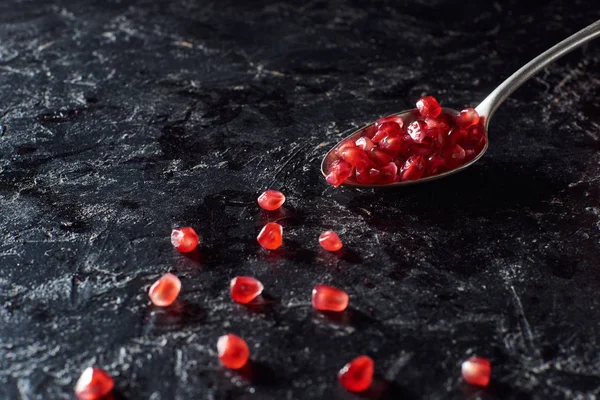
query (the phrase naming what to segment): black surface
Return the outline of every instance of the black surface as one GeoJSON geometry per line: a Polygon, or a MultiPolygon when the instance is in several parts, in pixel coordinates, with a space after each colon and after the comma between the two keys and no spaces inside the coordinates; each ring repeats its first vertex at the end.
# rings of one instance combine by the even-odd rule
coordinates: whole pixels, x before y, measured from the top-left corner
{"type": "Polygon", "coordinates": [[[525,85],[503,105],[490,126],[490,150],[476,166],[450,179],[393,193],[329,188],[319,174],[320,157],[347,131],[387,113],[409,108],[422,93],[434,94],[444,106],[476,105],[496,84],[541,51],[600,17],[597,1],[496,2],[439,0],[418,2],[300,1],[294,3],[255,1],[2,1],[0,5],[0,227],[3,239],[0,249],[0,399],[71,399],[73,384],[85,366],[96,364],[114,375],[119,399],[269,399],[354,398],[337,385],[336,372],[347,360],[364,353],[374,357],[379,378],[366,398],[475,399],[592,399],[600,395],[600,231],[600,101],[600,45],[596,42],[571,54],[525,85]],[[244,336],[251,346],[253,365],[238,374],[220,368],[214,351],[217,337],[230,331],[244,336]],[[323,315],[310,309],[310,289],[320,281],[346,289],[351,297],[351,309],[341,315],[323,315]],[[164,311],[150,306],[146,292],[153,280],[168,270],[180,276],[184,287],[178,304],[164,311]],[[249,308],[231,303],[227,283],[235,275],[254,275],[267,286],[264,302],[249,308]],[[494,383],[486,390],[471,389],[460,380],[460,362],[474,353],[491,358],[494,383]],[[203,236],[200,251],[189,257],[176,253],[168,240],[172,226],[191,225],[203,236]],[[254,236],[266,220],[279,220],[284,226],[285,246],[272,254],[259,249],[254,236]],[[255,197],[266,188],[281,189],[289,197],[283,211],[270,214],[258,209],[255,197]],[[317,235],[325,229],[336,229],[347,245],[342,255],[327,254],[318,247],[317,235]]]}

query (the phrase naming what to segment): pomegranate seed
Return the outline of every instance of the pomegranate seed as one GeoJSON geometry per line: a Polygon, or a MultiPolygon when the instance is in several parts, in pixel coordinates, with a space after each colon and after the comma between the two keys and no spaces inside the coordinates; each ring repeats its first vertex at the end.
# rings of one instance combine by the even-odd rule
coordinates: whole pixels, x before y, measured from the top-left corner
{"type": "Polygon", "coordinates": [[[411,152],[416,155],[423,155],[427,156],[433,153],[438,146],[435,145],[434,140],[430,137],[426,137],[419,143],[413,143],[411,146],[411,152]]]}
{"type": "Polygon", "coordinates": [[[471,108],[466,108],[460,112],[456,119],[456,122],[458,126],[465,128],[478,124],[480,118],[478,114],[475,109],[471,108]]]}
{"type": "Polygon", "coordinates": [[[383,123],[393,122],[399,125],[399,128],[403,128],[404,122],[401,116],[395,115],[389,115],[391,116],[384,117],[380,119],[375,122],[375,125],[378,129],[383,123]]]}
{"type": "Polygon", "coordinates": [[[406,150],[406,146],[404,141],[401,136],[394,135],[396,136],[386,136],[379,144],[379,149],[380,149],[392,155],[396,155],[405,150],[406,150]]]}
{"type": "Polygon", "coordinates": [[[239,336],[230,333],[220,337],[217,342],[218,357],[222,365],[231,369],[241,369],[248,361],[250,352],[247,343],[239,336]]]}
{"type": "Polygon", "coordinates": [[[351,140],[352,139],[348,139],[344,141],[336,148],[335,152],[338,157],[341,157],[341,153],[346,149],[348,148],[352,148],[356,147],[355,141],[351,140]]]}
{"type": "Polygon", "coordinates": [[[352,175],[353,169],[351,165],[346,162],[342,160],[336,160],[331,164],[329,172],[326,177],[326,181],[332,185],[337,187],[343,183],[346,179],[352,175]]]}
{"type": "Polygon", "coordinates": [[[370,174],[371,168],[357,168],[355,174],[356,181],[360,184],[374,184],[376,181],[372,178],[370,174]]]}
{"type": "Polygon", "coordinates": [[[363,150],[367,152],[371,150],[374,146],[372,140],[367,137],[361,137],[355,142],[356,146],[363,150]]]}
{"type": "Polygon", "coordinates": [[[432,96],[426,96],[421,98],[417,101],[416,106],[420,113],[422,117],[427,118],[434,118],[438,117],[441,113],[442,109],[436,99],[432,96]]]}
{"type": "Polygon", "coordinates": [[[199,242],[199,238],[193,228],[189,227],[183,227],[185,228],[173,229],[171,235],[171,242],[174,247],[179,251],[183,253],[190,252],[194,250],[197,246],[199,242]]]}
{"type": "Polygon", "coordinates": [[[462,363],[462,376],[465,381],[470,384],[480,386],[486,386],[489,384],[491,376],[491,366],[490,361],[484,358],[480,357],[472,357],[462,363]]]}
{"type": "Polygon", "coordinates": [[[347,390],[353,392],[361,392],[369,388],[372,383],[374,371],[374,362],[370,357],[363,355],[354,359],[345,365],[338,373],[338,378],[343,387],[347,390]]]}
{"type": "Polygon", "coordinates": [[[181,289],[181,283],[178,277],[170,273],[166,273],[160,278],[150,287],[148,295],[152,303],[157,306],[165,307],[170,305],[175,301],[179,294],[181,289]]]}
{"type": "Polygon", "coordinates": [[[339,312],[343,311],[347,308],[349,301],[349,297],[347,293],[339,289],[324,284],[320,284],[315,286],[312,292],[312,304],[315,309],[322,311],[332,311],[339,312]]]}
{"type": "Polygon", "coordinates": [[[282,192],[274,190],[267,190],[261,194],[258,198],[258,203],[260,207],[266,210],[271,211],[275,210],[281,207],[285,201],[285,196],[282,192]]]}
{"type": "Polygon", "coordinates": [[[338,235],[333,231],[329,230],[322,233],[319,237],[319,243],[323,249],[328,251],[333,252],[337,251],[341,249],[343,245],[338,235]]]}
{"type": "Polygon", "coordinates": [[[97,400],[109,394],[113,390],[114,382],[111,376],[103,370],[98,368],[88,367],[84,371],[78,380],[75,386],[75,394],[78,399],[83,400],[97,400]]]}
{"type": "Polygon", "coordinates": [[[270,250],[274,250],[278,248],[282,245],[282,241],[283,229],[281,225],[273,222],[269,222],[262,228],[257,237],[257,240],[261,247],[270,250]]]}
{"type": "Polygon", "coordinates": [[[466,155],[464,149],[460,145],[456,144],[456,145],[450,147],[445,150],[443,155],[446,160],[447,165],[451,168],[455,168],[463,164],[466,155]]]}
{"type": "Polygon", "coordinates": [[[425,121],[428,130],[433,129],[439,129],[443,132],[441,133],[447,135],[450,129],[450,123],[448,120],[447,115],[442,114],[436,118],[426,118],[425,121]]]}
{"type": "Polygon", "coordinates": [[[470,161],[474,159],[478,153],[478,152],[475,151],[475,149],[465,149],[465,163],[470,161]]]}
{"type": "Polygon", "coordinates": [[[404,181],[417,180],[423,177],[425,170],[425,166],[424,157],[421,155],[413,155],[407,159],[402,169],[401,174],[401,180],[404,181]]]}
{"type": "Polygon", "coordinates": [[[445,159],[440,155],[438,154],[434,154],[428,157],[428,168],[431,175],[436,175],[440,173],[444,172],[448,169],[446,167],[446,163],[445,159]]]}
{"type": "MultiPolygon", "coordinates": [[[[377,165],[383,165],[388,163],[392,161],[394,157],[394,156],[378,148],[374,148],[368,153],[367,153],[371,160],[377,165]]],[[[358,175],[358,171],[357,169],[357,173],[358,175]]]]}
{"type": "Polygon", "coordinates": [[[372,139],[373,142],[376,143],[380,142],[384,137],[394,135],[401,135],[401,130],[400,125],[394,122],[386,122],[380,125],[377,132],[372,139]]]}
{"type": "Polygon", "coordinates": [[[407,128],[407,132],[410,137],[413,141],[418,143],[422,142],[425,137],[427,137],[426,130],[427,130],[427,126],[424,121],[418,120],[414,120],[407,128]]]}
{"type": "Polygon", "coordinates": [[[455,144],[460,143],[464,143],[469,140],[468,139],[468,130],[464,128],[457,126],[450,131],[450,132],[448,136],[448,143],[452,145],[455,144]]]}
{"type": "Polygon", "coordinates": [[[230,291],[232,299],[236,302],[242,304],[247,304],[251,302],[263,292],[264,287],[262,283],[256,279],[252,277],[246,276],[239,276],[232,279],[230,283],[230,291]]]}
{"type": "Polygon", "coordinates": [[[392,183],[396,181],[397,173],[398,169],[396,164],[393,161],[383,166],[381,166],[377,169],[371,169],[370,175],[377,183],[384,184],[388,184],[392,183]]]}
{"type": "Polygon", "coordinates": [[[364,137],[372,138],[375,134],[377,130],[377,128],[375,124],[365,127],[361,132],[361,136],[364,137]]]}
{"type": "Polygon", "coordinates": [[[364,168],[369,166],[371,164],[370,160],[365,151],[356,147],[350,148],[352,147],[346,147],[341,153],[342,159],[351,165],[355,167],[360,167],[364,168]]]}
{"type": "Polygon", "coordinates": [[[470,145],[475,146],[481,141],[481,139],[485,137],[485,131],[483,127],[479,125],[473,125],[475,126],[471,126],[468,130],[468,141],[470,145]]]}

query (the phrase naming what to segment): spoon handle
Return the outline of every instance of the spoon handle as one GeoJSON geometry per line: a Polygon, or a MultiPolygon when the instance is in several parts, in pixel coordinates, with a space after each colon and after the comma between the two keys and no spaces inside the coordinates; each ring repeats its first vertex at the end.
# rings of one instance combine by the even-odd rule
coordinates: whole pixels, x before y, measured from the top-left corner
{"type": "Polygon", "coordinates": [[[480,103],[476,108],[479,115],[485,118],[486,127],[493,114],[506,98],[530,78],[542,69],[562,56],[579,47],[591,40],[600,36],[600,19],[552,47],[536,57],[519,69],[503,82],[480,103]]]}

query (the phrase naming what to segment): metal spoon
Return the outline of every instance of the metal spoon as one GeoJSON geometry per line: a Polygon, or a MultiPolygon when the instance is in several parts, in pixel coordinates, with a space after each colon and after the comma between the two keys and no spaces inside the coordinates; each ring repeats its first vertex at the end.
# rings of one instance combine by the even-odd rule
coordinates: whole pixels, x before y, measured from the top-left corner
{"type": "MultiPolygon", "coordinates": [[[[542,69],[567,53],[600,36],[600,20],[595,22],[562,41],[536,57],[514,73],[503,82],[478,105],[476,109],[485,126],[485,133],[487,138],[489,122],[497,109],[505,99],[524,83],[542,69]]],[[[466,169],[480,159],[488,148],[488,141],[486,140],[485,148],[472,160],[457,168],[440,174],[419,179],[419,180],[399,182],[385,185],[379,184],[361,184],[353,182],[344,183],[343,185],[362,188],[393,187],[412,185],[439,179],[466,169]]],[[[337,144],[326,154],[321,165],[321,172],[325,177],[328,173],[330,165],[336,158],[334,151],[340,143],[349,139],[355,140],[359,138],[363,130],[373,125],[373,122],[357,130],[337,144]]],[[[415,108],[394,114],[401,115],[418,112],[415,108]]],[[[444,109],[449,112],[459,113],[454,110],[444,109]]]]}

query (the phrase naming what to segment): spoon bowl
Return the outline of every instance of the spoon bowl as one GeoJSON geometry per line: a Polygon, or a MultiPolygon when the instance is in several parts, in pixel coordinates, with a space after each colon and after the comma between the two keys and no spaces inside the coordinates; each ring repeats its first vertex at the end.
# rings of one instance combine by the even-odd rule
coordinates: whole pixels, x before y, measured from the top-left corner
{"type": "MultiPolygon", "coordinates": [[[[361,184],[353,178],[346,179],[341,185],[358,188],[388,188],[412,185],[428,182],[449,176],[468,168],[480,159],[488,148],[488,129],[490,120],[497,109],[507,97],[529,79],[542,69],[567,53],[600,36],[600,20],[593,23],[547,50],[523,66],[503,82],[494,90],[475,108],[483,128],[486,141],[481,151],[471,160],[462,165],[448,171],[414,180],[403,181],[386,184],[361,184]]],[[[374,122],[355,131],[337,144],[325,155],[321,165],[321,172],[325,177],[329,173],[333,162],[338,158],[334,151],[344,142],[350,140],[355,141],[366,133],[376,129],[374,122]]],[[[402,116],[404,120],[411,120],[419,116],[419,111],[415,109],[409,109],[392,115],[402,116]]],[[[455,110],[444,107],[443,111],[455,115],[459,112],[455,110]]]]}
{"type": "MultiPolygon", "coordinates": [[[[436,175],[429,176],[416,180],[403,181],[386,184],[362,184],[351,178],[347,179],[341,186],[361,188],[388,188],[413,185],[433,181],[454,174],[467,168],[481,158],[488,148],[487,131],[487,123],[483,123],[486,128],[485,132],[486,139],[484,148],[475,157],[475,158],[456,168],[436,175]]],[[[338,158],[335,152],[340,144],[349,140],[355,141],[363,136],[363,132],[375,129],[375,123],[371,123],[360,128],[344,138],[338,143],[330,149],[323,159],[321,165],[321,172],[325,177],[329,173],[331,164],[338,158]]],[[[414,119],[420,115],[418,109],[409,109],[390,115],[400,116],[404,119],[414,119]]],[[[458,115],[459,111],[448,108],[443,108],[443,112],[445,113],[458,115]]]]}

